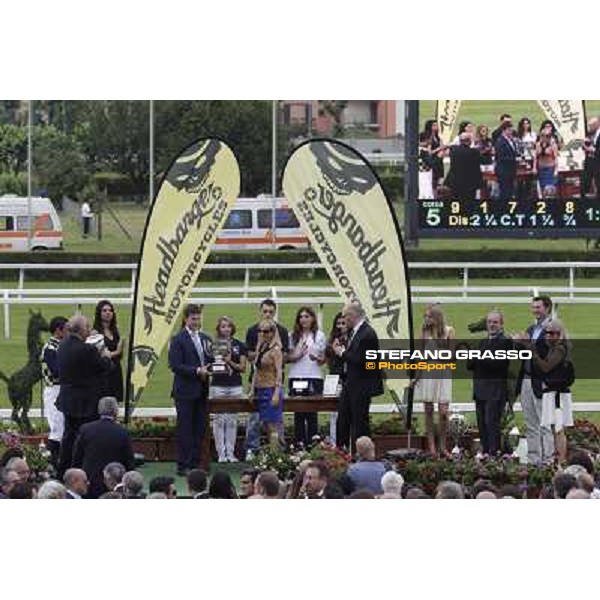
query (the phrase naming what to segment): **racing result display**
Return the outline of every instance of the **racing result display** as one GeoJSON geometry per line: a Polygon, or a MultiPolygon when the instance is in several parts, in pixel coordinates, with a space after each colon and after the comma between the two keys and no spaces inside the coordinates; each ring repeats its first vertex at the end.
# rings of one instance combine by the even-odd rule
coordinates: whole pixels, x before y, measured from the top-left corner
{"type": "Polygon", "coordinates": [[[597,236],[600,232],[600,202],[595,199],[572,198],[568,199],[554,198],[556,199],[524,199],[504,201],[496,200],[428,200],[422,199],[418,200],[419,234],[424,237],[434,237],[440,235],[478,236],[517,237],[579,237],[588,235],[597,236]]]}
{"type": "Polygon", "coordinates": [[[596,174],[600,152],[600,120],[586,113],[587,100],[482,101],[439,100],[433,101],[407,101],[407,196],[406,227],[410,239],[442,237],[505,238],[600,238],[600,180],[596,174]]]}

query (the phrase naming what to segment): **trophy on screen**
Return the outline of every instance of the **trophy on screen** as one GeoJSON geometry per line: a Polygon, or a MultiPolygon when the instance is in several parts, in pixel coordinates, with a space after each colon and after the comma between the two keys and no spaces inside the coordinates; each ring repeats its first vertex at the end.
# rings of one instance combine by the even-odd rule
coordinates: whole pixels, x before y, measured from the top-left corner
{"type": "Polygon", "coordinates": [[[210,368],[212,374],[223,374],[228,372],[228,366],[223,358],[231,353],[231,344],[230,340],[222,338],[216,338],[213,342],[211,348],[214,359],[210,368]]]}

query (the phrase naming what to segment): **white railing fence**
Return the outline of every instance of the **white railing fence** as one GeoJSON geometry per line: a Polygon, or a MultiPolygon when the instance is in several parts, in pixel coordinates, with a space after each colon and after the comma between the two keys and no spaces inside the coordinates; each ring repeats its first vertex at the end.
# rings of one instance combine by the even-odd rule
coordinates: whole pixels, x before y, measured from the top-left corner
{"type": "MultiPolygon", "coordinates": [[[[412,298],[415,303],[436,301],[448,304],[518,304],[527,302],[532,296],[544,292],[551,293],[556,304],[600,304],[600,287],[576,286],[576,269],[600,269],[600,262],[532,262],[510,263],[448,262],[442,263],[422,262],[408,264],[410,271],[440,269],[450,269],[461,273],[462,285],[430,285],[411,286],[412,298]],[[494,270],[507,268],[522,271],[530,269],[560,269],[566,272],[566,286],[543,285],[543,280],[539,280],[533,285],[505,285],[473,286],[469,283],[472,270],[494,270]]],[[[79,311],[83,305],[95,305],[100,299],[108,296],[117,305],[132,305],[137,268],[136,264],[87,263],[83,264],[0,264],[0,270],[18,271],[17,286],[0,288],[0,302],[3,306],[3,327],[5,340],[10,338],[10,306],[15,305],[73,305],[75,311],[79,311]],[[130,272],[130,285],[101,288],[88,287],[55,289],[26,287],[26,273],[34,271],[63,270],[103,270],[108,269],[130,272]]],[[[206,264],[204,270],[238,270],[243,272],[242,284],[238,286],[204,286],[192,288],[191,300],[208,304],[254,304],[264,296],[276,298],[279,304],[312,304],[318,306],[320,321],[325,304],[340,305],[340,298],[334,286],[302,286],[251,284],[251,272],[259,270],[295,270],[324,271],[324,267],[317,263],[232,263],[228,264],[206,264]]]]}
{"type": "MultiPolygon", "coordinates": [[[[162,407],[136,406],[133,416],[142,418],[157,417],[170,417],[174,418],[176,414],[174,407],[162,407]]],[[[389,403],[385,404],[372,404],[370,408],[370,414],[391,414],[398,413],[398,407],[394,404],[389,403]]],[[[600,412],[600,402],[573,402],[573,412],[600,412]]],[[[452,402],[450,406],[452,410],[464,414],[475,412],[475,404],[472,402],[452,402]]],[[[11,409],[3,408],[0,411],[0,420],[9,420],[11,416],[11,409]]],[[[414,403],[413,410],[413,414],[424,414],[424,405],[421,403],[414,403]]],[[[38,418],[42,417],[42,411],[38,408],[32,408],[29,412],[30,418],[38,418]]],[[[512,409],[516,412],[522,412],[522,408],[520,402],[515,402],[512,409]]],[[[124,408],[120,409],[121,416],[124,416],[124,408]]]]}
{"type": "MultiPolygon", "coordinates": [[[[435,301],[446,303],[493,304],[510,304],[527,302],[532,296],[544,292],[550,293],[557,304],[600,304],[600,287],[575,285],[577,269],[600,269],[600,262],[538,262],[502,263],[455,262],[449,263],[420,262],[408,264],[410,271],[440,269],[455,270],[461,274],[461,285],[431,285],[411,286],[413,302],[420,303],[435,301]],[[566,282],[565,286],[545,285],[541,279],[533,285],[488,285],[470,285],[472,270],[492,270],[511,269],[527,273],[527,269],[564,269],[566,282]]],[[[12,305],[73,305],[75,312],[85,305],[95,305],[100,298],[108,297],[117,305],[132,305],[137,264],[0,264],[0,270],[18,271],[16,286],[0,286],[0,302],[3,306],[4,338],[10,339],[10,310],[12,305]],[[118,270],[130,272],[130,286],[63,288],[64,289],[26,287],[26,274],[33,271],[74,270],[118,270]]],[[[240,270],[243,274],[240,286],[204,286],[192,288],[191,299],[206,304],[254,304],[266,296],[274,298],[281,304],[312,304],[319,307],[319,315],[321,319],[324,306],[329,304],[340,305],[340,298],[333,286],[305,286],[251,284],[251,272],[259,270],[301,270],[324,271],[322,264],[308,263],[281,264],[277,263],[245,263],[241,264],[207,264],[202,268],[208,270],[240,270]]],[[[135,416],[174,416],[174,408],[138,407],[135,416]]],[[[573,410],[592,412],[600,411],[600,402],[575,402],[573,410]]],[[[392,413],[397,411],[395,404],[373,404],[371,413],[392,413]]],[[[451,405],[460,412],[474,412],[474,404],[470,402],[456,402],[451,405]]],[[[0,419],[10,418],[10,409],[0,409],[0,419]]],[[[414,409],[417,414],[423,412],[423,404],[416,403],[414,409]]],[[[32,409],[30,414],[34,417],[40,416],[40,409],[32,409]]],[[[515,403],[515,410],[521,410],[520,403],[515,403]]]]}

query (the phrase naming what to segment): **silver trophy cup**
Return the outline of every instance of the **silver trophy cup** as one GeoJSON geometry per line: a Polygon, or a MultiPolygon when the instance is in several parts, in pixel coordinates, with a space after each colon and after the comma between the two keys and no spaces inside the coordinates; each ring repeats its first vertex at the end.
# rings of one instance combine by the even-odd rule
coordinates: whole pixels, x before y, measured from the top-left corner
{"type": "Polygon", "coordinates": [[[224,357],[230,354],[231,350],[231,343],[229,339],[218,338],[213,341],[211,348],[214,360],[211,366],[211,372],[215,374],[222,374],[228,372],[228,366],[225,362],[224,357]]]}

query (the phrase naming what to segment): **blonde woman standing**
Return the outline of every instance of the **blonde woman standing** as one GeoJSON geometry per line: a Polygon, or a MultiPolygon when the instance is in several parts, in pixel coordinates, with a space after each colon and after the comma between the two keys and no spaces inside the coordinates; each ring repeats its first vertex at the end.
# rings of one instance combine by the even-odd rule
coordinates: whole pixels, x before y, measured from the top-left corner
{"type": "Polygon", "coordinates": [[[532,361],[542,374],[542,404],[541,425],[552,429],[554,437],[554,442],[558,460],[563,464],[567,459],[567,441],[564,428],[573,425],[572,399],[569,378],[574,376],[569,373],[568,365],[571,357],[570,346],[565,328],[559,319],[551,319],[544,326],[544,339],[548,348],[546,355],[541,357],[535,344],[528,345],[533,352],[532,361]]]}
{"type": "MultiPolygon", "coordinates": [[[[446,439],[448,423],[448,411],[452,396],[452,387],[451,372],[443,369],[425,373],[421,371],[416,371],[417,375],[410,383],[415,389],[414,401],[424,402],[426,431],[429,452],[433,455],[437,455],[437,449],[442,455],[449,456],[446,446],[446,439]],[[434,420],[434,406],[437,402],[439,413],[439,448],[436,447],[434,420]]],[[[453,351],[455,335],[454,328],[446,324],[444,314],[439,304],[431,304],[426,307],[420,338],[420,350],[436,350],[449,349],[453,351]]]]}
{"type": "Polygon", "coordinates": [[[277,337],[277,330],[275,322],[271,320],[263,320],[259,323],[258,332],[258,341],[254,363],[254,371],[251,386],[250,397],[256,399],[260,423],[265,423],[269,442],[273,445],[278,445],[278,426],[282,424],[283,404],[283,391],[281,386],[283,365],[283,356],[280,342],[277,337]]]}

